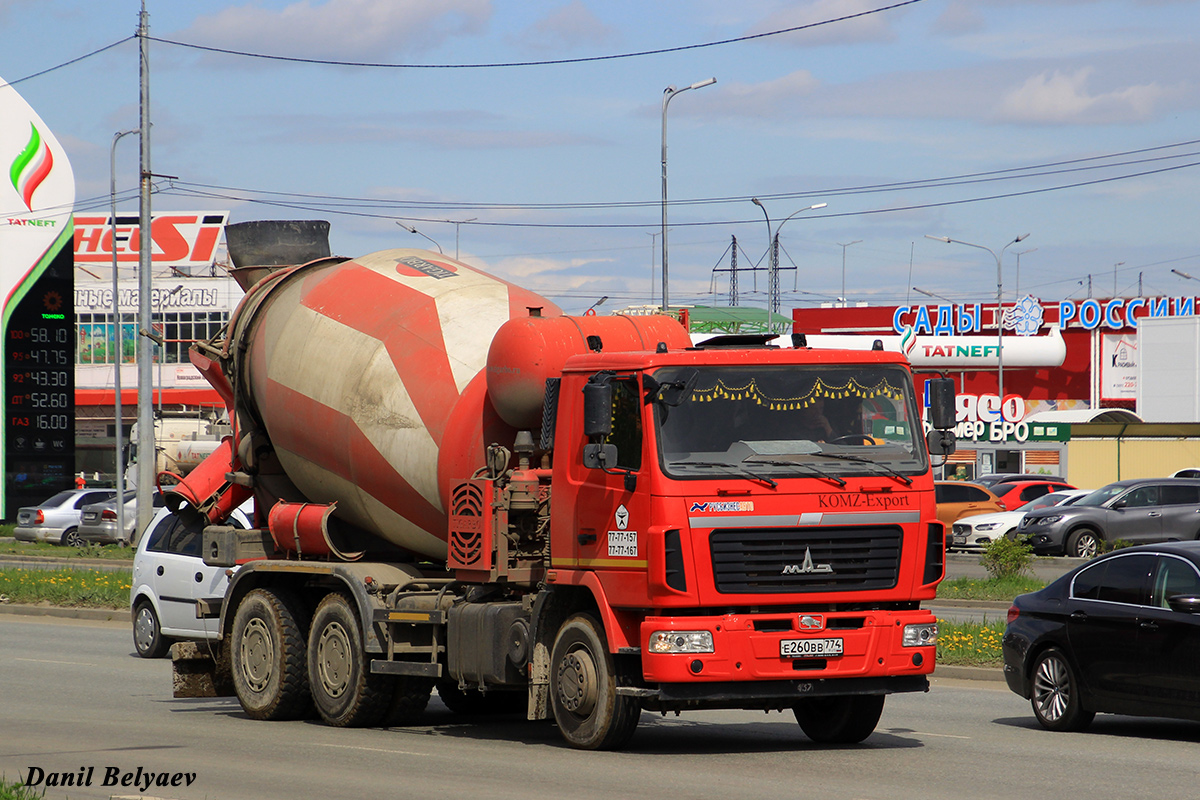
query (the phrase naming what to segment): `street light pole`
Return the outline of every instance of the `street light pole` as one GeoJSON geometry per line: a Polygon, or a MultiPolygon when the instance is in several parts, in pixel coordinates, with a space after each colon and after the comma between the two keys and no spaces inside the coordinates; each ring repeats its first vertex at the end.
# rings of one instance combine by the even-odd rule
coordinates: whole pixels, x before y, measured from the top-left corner
{"type": "Polygon", "coordinates": [[[662,102],[661,147],[661,172],[662,194],[661,212],[662,220],[661,226],[662,246],[662,313],[667,313],[669,309],[668,294],[668,264],[667,209],[668,186],[667,177],[667,113],[668,105],[671,99],[682,92],[711,85],[716,83],[716,77],[694,83],[682,89],[677,89],[673,86],[669,86],[664,90],[662,102]]]}
{"type": "MultiPolygon", "coordinates": [[[[779,231],[786,222],[801,213],[826,207],[827,203],[815,204],[795,211],[779,223],[772,232],[771,223],[768,213],[763,203],[756,196],[751,202],[762,209],[768,228],[768,244],[770,253],[768,291],[768,307],[767,330],[769,334],[772,330],[774,313],[779,310],[778,263],[779,239],[779,231]]],[[[844,292],[842,298],[844,304],[844,292]]]]}
{"type": "Polygon", "coordinates": [[[653,299],[655,283],[656,256],[657,252],[656,243],[656,239],[661,233],[660,232],[646,232],[652,237],[651,258],[650,285],[650,291],[649,304],[653,306],[653,299]]]}
{"type": "Polygon", "coordinates": [[[846,295],[846,249],[853,244],[861,243],[863,240],[855,240],[846,244],[838,243],[842,248],[842,271],[841,294],[844,298],[846,295]]]}
{"type": "Polygon", "coordinates": [[[1123,265],[1127,262],[1121,261],[1123,262],[1118,262],[1113,266],[1114,282],[1114,287],[1113,298],[1117,298],[1118,286],[1117,287],[1118,278],[1117,277],[1118,267],[1123,265]]]}
{"type": "Polygon", "coordinates": [[[944,300],[952,304],[955,302],[941,295],[926,291],[913,285],[912,290],[918,293],[932,298],[944,300]]]}
{"type": "Polygon", "coordinates": [[[122,320],[120,311],[116,238],[116,169],[115,156],[117,144],[124,136],[137,133],[136,129],[114,133],[110,154],[110,246],[112,253],[112,300],[111,307],[114,324],[114,338],[113,343],[115,348],[114,371],[115,459],[115,487],[117,491],[117,522],[118,538],[124,540],[125,522],[124,500],[125,468],[123,458],[124,443],[121,369],[123,358],[122,320]]]}
{"type": "Polygon", "coordinates": [[[445,220],[455,225],[455,259],[459,260],[459,230],[461,225],[472,222],[477,220],[479,218],[471,218],[463,220],[445,220]]]}
{"type": "Polygon", "coordinates": [[[994,250],[985,246],[945,237],[926,235],[927,238],[948,243],[955,243],[984,250],[990,253],[996,261],[997,277],[997,307],[996,311],[998,363],[998,392],[1000,400],[1000,412],[1003,419],[1004,388],[1003,349],[1002,337],[1003,333],[1002,282],[1002,255],[1007,248],[1028,238],[1029,233],[1023,233],[1004,245],[998,253],[994,250]]]}
{"type": "MultiPolygon", "coordinates": [[[[413,234],[419,235],[431,242],[437,247],[439,253],[444,255],[444,252],[439,244],[433,239],[415,228],[397,220],[396,224],[410,233],[413,234]]],[[[457,233],[456,235],[456,242],[457,240],[457,233]]]]}

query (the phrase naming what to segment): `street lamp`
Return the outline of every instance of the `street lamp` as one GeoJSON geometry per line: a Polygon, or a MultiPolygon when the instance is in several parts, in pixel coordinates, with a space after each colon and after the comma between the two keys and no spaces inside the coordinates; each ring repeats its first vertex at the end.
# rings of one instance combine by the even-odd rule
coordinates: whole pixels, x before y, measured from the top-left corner
{"type": "Polygon", "coordinates": [[[997,252],[985,246],[945,237],[925,235],[926,238],[947,243],[955,243],[987,251],[995,258],[997,273],[997,299],[996,320],[997,324],[998,390],[1000,401],[1000,413],[1003,418],[1004,383],[1002,339],[1003,325],[1002,290],[1002,257],[1005,250],[1009,247],[1026,239],[1031,234],[1025,233],[1016,237],[997,252]]]}
{"type": "Polygon", "coordinates": [[[952,304],[955,302],[941,295],[926,291],[913,285],[912,290],[918,293],[932,298],[944,300],[952,304]]]}
{"type": "MultiPolygon", "coordinates": [[[[439,244],[430,237],[416,229],[415,227],[408,225],[396,219],[396,224],[407,231],[412,234],[420,235],[432,243],[437,247],[439,253],[444,255],[444,252],[439,244]]],[[[456,242],[457,240],[457,233],[456,235],[456,242]]]]}
{"type": "Polygon", "coordinates": [[[455,259],[459,260],[459,230],[461,225],[475,221],[479,218],[470,218],[463,220],[447,220],[445,221],[455,225],[455,259]]]}
{"type": "Polygon", "coordinates": [[[117,143],[124,136],[140,132],[135,129],[114,133],[110,154],[110,245],[112,253],[112,300],[111,307],[113,316],[115,356],[114,363],[114,377],[115,451],[115,485],[117,492],[117,522],[118,538],[123,539],[125,530],[124,507],[125,473],[123,459],[123,414],[121,369],[123,358],[122,323],[120,311],[116,238],[116,198],[115,155],[117,143]]]}
{"type": "MultiPolygon", "coordinates": [[[[779,230],[787,221],[801,213],[826,207],[826,203],[815,204],[795,211],[779,223],[772,232],[771,223],[768,213],[763,203],[756,197],[751,201],[762,210],[768,227],[768,245],[770,254],[769,271],[767,331],[771,332],[773,324],[773,313],[779,309],[778,262],[779,240],[779,230]]],[[[841,299],[844,304],[844,290],[841,299]]]]}
{"type": "Polygon", "coordinates": [[[844,244],[838,243],[842,248],[842,274],[841,295],[846,297],[846,284],[845,280],[846,274],[846,249],[853,244],[861,243],[863,240],[856,240],[844,244]]]}
{"type": "Polygon", "coordinates": [[[585,310],[583,314],[585,316],[594,311],[598,307],[605,303],[609,299],[608,296],[602,296],[594,303],[585,310]]]}
{"type": "Polygon", "coordinates": [[[1171,269],[1170,271],[1175,274],[1186,279],[1200,281],[1199,279],[1185,272],[1175,269],[1171,269]]]}
{"type": "Polygon", "coordinates": [[[661,146],[662,220],[661,230],[662,240],[662,311],[666,314],[669,308],[668,294],[667,195],[667,113],[668,105],[671,99],[682,92],[711,85],[716,83],[716,77],[705,80],[694,83],[682,89],[677,89],[673,86],[669,86],[664,90],[662,104],[661,146]]]}
{"type": "Polygon", "coordinates": [[[1113,298],[1116,298],[1118,290],[1117,284],[1118,280],[1117,275],[1118,271],[1118,267],[1123,265],[1127,262],[1122,261],[1117,263],[1113,265],[1114,283],[1114,287],[1113,298]]]}

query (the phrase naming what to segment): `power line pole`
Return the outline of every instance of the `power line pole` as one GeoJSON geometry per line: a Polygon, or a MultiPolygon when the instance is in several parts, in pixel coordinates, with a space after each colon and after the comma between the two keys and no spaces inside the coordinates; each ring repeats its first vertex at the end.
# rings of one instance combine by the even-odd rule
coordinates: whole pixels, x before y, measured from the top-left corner
{"type": "Polygon", "coordinates": [[[140,144],[139,295],[138,311],[139,329],[144,333],[138,339],[137,357],[138,375],[138,445],[136,522],[135,537],[149,526],[153,513],[151,491],[155,483],[156,448],[153,412],[153,342],[146,334],[152,331],[151,304],[150,299],[152,290],[151,273],[152,256],[151,213],[151,172],[148,14],[143,0],[139,17],[140,93],[140,144]]]}

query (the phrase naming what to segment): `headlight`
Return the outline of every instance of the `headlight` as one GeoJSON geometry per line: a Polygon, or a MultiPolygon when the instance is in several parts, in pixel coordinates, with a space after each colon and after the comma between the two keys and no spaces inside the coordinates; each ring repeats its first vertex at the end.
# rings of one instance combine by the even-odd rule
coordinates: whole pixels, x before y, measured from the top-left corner
{"type": "Polygon", "coordinates": [[[649,652],[654,653],[714,653],[714,645],[712,633],[708,631],[655,631],[649,638],[649,652]]]}
{"type": "Polygon", "coordinates": [[[918,624],[906,625],[903,631],[902,646],[907,647],[937,645],[938,628],[936,624],[918,624]]]}
{"type": "Polygon", "coordinates": [[[973,528],[977,531],[989,531],[994,529],[1000,526],[1000,523],[993,522],[991,523],[985,523],[977,525],[973,528]]]}
{"type": "Polygon", "coordinates": [[[1055,516],[1050,516],[1033,519],[1030,524],[1033,525],[1047,525],[1059,522],[1063,519],[1063,515],[1053,515],[1055,516]]]}

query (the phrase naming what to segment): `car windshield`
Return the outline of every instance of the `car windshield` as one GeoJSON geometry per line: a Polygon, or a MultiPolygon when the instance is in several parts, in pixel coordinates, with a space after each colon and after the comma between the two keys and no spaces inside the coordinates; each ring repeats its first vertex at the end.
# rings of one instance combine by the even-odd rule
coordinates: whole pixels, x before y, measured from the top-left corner
{"type": "Polygon", "coordinates": [[[690,385],[675,402],[656,402],[656,418],[663,470],[673,477],[699,478],[722,474],[781,477],[892,474],[904,480],[927,469],[927,455],[909,373],[899,366],[830,367],[756,367],[664,368],[653,375],[660,385],[690,385]]]}
{"type": "Polygon", "coordinates": [[[1074,503],[1075,506],[1100,506],[1109,500],[1127,490],[1130,487],[1113,484],[1094,491],[1074,503]]]}
{"type": "Polygon", "coordinates": [[[1054,492],[1042,496],[1028,502],[1015,510],[1022,512],[1027,512],[1060,504],[1070,499],[1070,495],[1064,492],[1054,492]]]}

